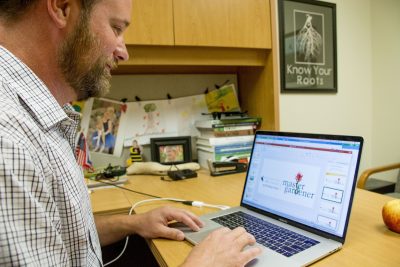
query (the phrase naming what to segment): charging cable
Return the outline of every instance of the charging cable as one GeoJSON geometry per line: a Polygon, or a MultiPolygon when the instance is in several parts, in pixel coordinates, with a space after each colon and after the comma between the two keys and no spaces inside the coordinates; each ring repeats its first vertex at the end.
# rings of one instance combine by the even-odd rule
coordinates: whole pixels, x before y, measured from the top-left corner
{"type": "MultiPolygon", "coordinates": [[[[132,215],[133,210],[137,207],[145,203],[156,201],[170,201],[177,202],[181,203],[185,205],[197,207],[207,207],[225,210],[231,207],[223,205],[215,205],[209,204],[199,201],[192,201],[174,198],[156,198],[154,199],[148,199],[137,202],[133,204],[128,214],[132,215]]],[[[127,235],[124,246],[120,254],[114,259],[108,262],[103,265],[105,267],[118,260],[124,253],[128,244],[129,238],[127,235]]]]}
{"type": "Polygon", "coordinates": [[[196,207],[205,207],[214,208],[218,209],[225,210],[231,207],[223,205],[217,205],[209,204],[199,201],[183,201],[182,203],[186,205],[188,205],[196,207]]]}

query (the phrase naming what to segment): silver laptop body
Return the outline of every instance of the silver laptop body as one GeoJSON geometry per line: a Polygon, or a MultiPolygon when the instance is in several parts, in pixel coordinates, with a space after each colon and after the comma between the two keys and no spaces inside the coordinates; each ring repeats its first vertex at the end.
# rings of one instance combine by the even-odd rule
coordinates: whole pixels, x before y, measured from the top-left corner
{"type": "Polygon", "coordinates": [[[248,264],[248,266],[306,266],[340,249],[345,241],[363,143],[363,137],[313,134],[258,131],[255,137],[240,206],[207,215],[201,217],[206,226],[198,232],[194,232],[183,229],[186,239],[193,244],[197,244],[201,241],[212,231],[226,224],[226,219],[237,223],[232,228],[241,225],[243,216],[247,218],[249,213],[251,222],[261,222],[257,229],[244,225],[247,230],[256,236],[257,245],[263,248],[263,254],[248,264]],[[273,236],[268,235],[272,230],[273,236]]]}

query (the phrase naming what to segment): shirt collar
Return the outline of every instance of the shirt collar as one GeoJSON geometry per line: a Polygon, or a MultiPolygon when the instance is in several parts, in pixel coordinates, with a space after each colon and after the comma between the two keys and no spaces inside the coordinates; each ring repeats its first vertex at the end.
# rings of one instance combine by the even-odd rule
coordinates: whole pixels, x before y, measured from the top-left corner
{"type": "Polygon", "coordinates": [[[69,119],[66,113],[56,100],[44,83],[39,79],[33,71],[4,47],[0,46],[0,76],[3,76],[3,81],[13,88],[18,96],[22,99],[32,112],[32,114],[45,130],[64,120],[69,119]]]}

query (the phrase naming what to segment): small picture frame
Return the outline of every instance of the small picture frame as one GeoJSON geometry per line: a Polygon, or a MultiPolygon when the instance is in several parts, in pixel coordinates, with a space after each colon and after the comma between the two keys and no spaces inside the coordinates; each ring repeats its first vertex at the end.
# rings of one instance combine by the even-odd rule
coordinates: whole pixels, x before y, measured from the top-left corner
{"type": "Polygon", "coordinates": [[[279,16],[280,67],[281,69],[281,93],[304,92],[337,93],[337,62],[336,39],[336,4],[321,1],[307,0],[279,0],[278,4],[279,16]]]}
{"type": "Polygon", "coordinates": [[[152,138],[150,139],[151,153],[151,157],[152,161],[167,165],[171,165],[184,163],[191,162],[192,160],[191,140],[191,136],[181,136],[179,137],[152,138]]]}

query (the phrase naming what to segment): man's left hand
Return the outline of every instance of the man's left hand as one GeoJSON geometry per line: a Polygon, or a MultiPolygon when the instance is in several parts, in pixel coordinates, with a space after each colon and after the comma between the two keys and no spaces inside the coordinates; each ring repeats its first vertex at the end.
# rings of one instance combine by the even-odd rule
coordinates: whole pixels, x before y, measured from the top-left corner
{"type": "Polygon", "coordinates": [[[152,210],[146,213],[134,215],[134,231],[138,234],[145,238],[166,238],[176,240],[184,240],[184,233],[177,229],[168,227],[168,222],[175,221],[182,222],[194,231],[198,231],[203,225],[199,218],[194,214],[188,211],[171,207],[166,206],[152,210]]]}

